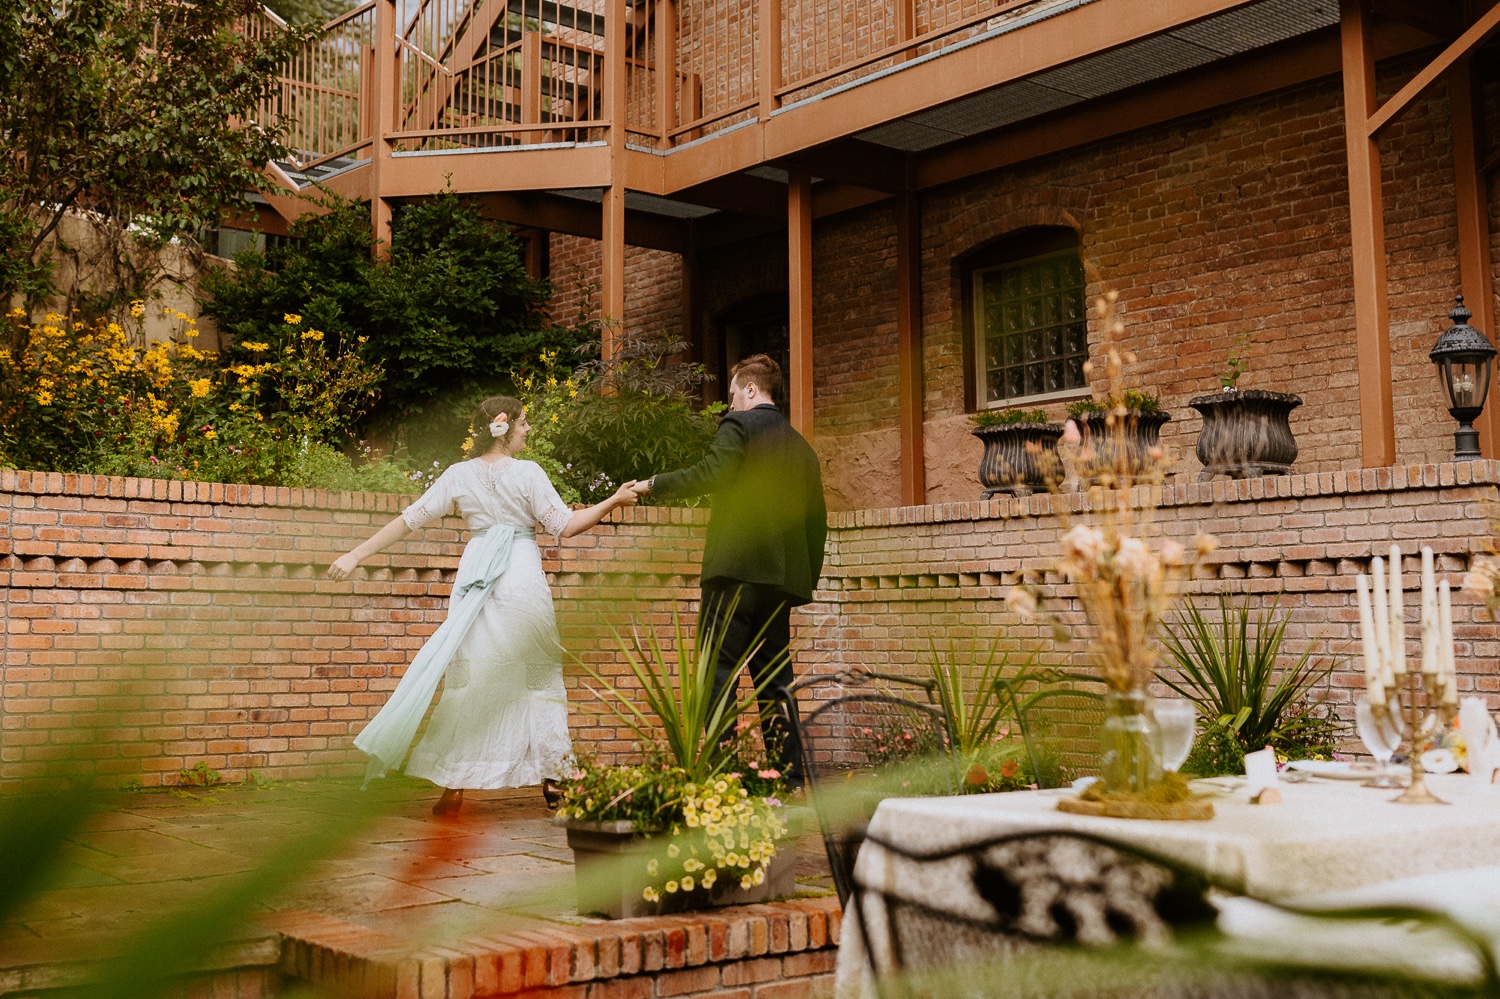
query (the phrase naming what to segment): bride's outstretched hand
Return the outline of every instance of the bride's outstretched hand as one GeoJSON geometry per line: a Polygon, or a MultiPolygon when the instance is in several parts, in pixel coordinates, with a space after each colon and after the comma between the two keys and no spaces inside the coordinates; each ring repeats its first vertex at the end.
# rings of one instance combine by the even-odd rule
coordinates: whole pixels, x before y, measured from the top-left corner
{"type": "Polygon", "coordinates": [[[615,505],[626,507],[638,505],[639,497],[634,488],[636,481],[632,480],[622,484],[611,498],[615,505]]]}
{"type": "Polygon", "coordinates": [[[328,568],[327,574],[330,579],[337,581],[347,578],[358,565],[360,561],[354,557],[353,553],[349,553],[335,560],[328,568]]]}

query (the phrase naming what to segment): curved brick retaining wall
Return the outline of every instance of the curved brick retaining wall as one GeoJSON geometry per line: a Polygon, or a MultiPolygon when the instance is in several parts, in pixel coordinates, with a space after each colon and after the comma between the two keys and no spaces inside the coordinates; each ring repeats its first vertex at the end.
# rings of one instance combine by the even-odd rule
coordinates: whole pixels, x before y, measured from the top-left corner
{"type": "MultiPolygon", "coordinates": [[[[372,561],[360,578],[337,585],[320,577],[323,566],[400,511],[404,497],[0,471],[0,664],[0,786],[9,787],[85,768],[107,781],[173,782],[177,771],[203,761],[235,780],[257,770],[270,778],[356,773],[361,767],[349,740],[390,691],[416,648],[439,623],[461,543],[460,523],[448,520],[372,561]]],[[[1456,575],[1488,544],[1489,518],[1500,495],[1500,462],[1474,462],[1167,487],[1153,529],[1183,539],[1202,529],[1218,534],[1222,546],[1194,590],[1280,592],[1293,617],[1289,640],[1340,654],[1355,653],[1352,575],[1396,539],[1413,559],[1419,543],[1435,546],[1441,570],[1456,575]]],[[[918,670],[932,639],[965,641],[1000,634],[1003,648],[1028,649],[1051,638],[1005,613],[1004,590],[1024,576],[1068,599],[1047,569],[1064,522],[1056,505],[1081,499],[1045,496],[832,514],[827,573],[818,600],[795,615],[798,670],[829,670],[855,662],[918,670]]],[[[647,508],[626,511],[595,532],[544,550],[567,649],[605,673],[622,676],[609,631],[630,621],[669,627],[674,609],[692,623],[704,512],[647,508]]],[[[1455,609],[1461,689],[1500,697],[1497,630],[1464,594],[1455,609]]],[[[575,734],[581,745],[606,754],[630,749],[630,736],[610,723],[571,665],[575,734]]],[[[1360,680],[1348,669],[1333,677],[1332,696],[1347,701],[1360,680]]]]}

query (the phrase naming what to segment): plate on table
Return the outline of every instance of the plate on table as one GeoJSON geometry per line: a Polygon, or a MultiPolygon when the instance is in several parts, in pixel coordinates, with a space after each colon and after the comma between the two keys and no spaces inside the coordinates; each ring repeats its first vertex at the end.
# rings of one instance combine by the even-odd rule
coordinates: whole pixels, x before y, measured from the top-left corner
{"type": "Polygon", "coordinates": [[[1366,762],[1312,760],[1290,761],[1286,766],[1291,770],[1329,779],[1348,780],[1365,780],[1383,773],[1383,769],[1375,763],[1366,762]]]}

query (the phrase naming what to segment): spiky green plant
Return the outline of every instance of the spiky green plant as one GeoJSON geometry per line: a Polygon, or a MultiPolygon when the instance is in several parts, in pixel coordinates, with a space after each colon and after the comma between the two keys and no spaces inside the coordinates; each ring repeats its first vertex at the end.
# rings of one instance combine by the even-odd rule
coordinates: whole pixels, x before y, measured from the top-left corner
{"type": "MultiPolygon", "coordinates": [[[[722,629],[701,630],[688,641],[678,613],[673,611],[670,649],[654,629],[633,628],[627,638],[610,629],[641,691],[622,690],[586,662],[579,665],[600,688],[594,692],[616,717],[644,743],[663,742],[676,763],[697,782],[723,771],[735,756],[731,738],[739,714],[754,707],[789,652],[782,650],[747,697],[735,699],[736,683],[729,683],[716,694],[714,690],[715,671],[723,641],[722,629]]],[[[735,666],[736,678],[763,639],[764,627],[735,666]]],[[[727,621],[733,614],[737,598],[728,605],[721,619],[727,621]]]]}
{"type": "Polygon", "coordinates": [[[1247,596],[1234,601],[1226,594],[1219,594],[1217,619],[1210,619],[1194,604],[1187,602],[1163,631],[1163,644],[1180,677],[1160,676],[1164,683],[1196,704],[1203,720],[1232,728],[1245,748],[1307,749],[1330,746],[1338,734],[1337,723],[1322,710],[1314,692],[1340,664],[1338,656],[1314,660],[1312,645],[1293,658],[1283,652],[1290,615],[1281,611],[1279,599],[1256,611],[1247,596]]]}

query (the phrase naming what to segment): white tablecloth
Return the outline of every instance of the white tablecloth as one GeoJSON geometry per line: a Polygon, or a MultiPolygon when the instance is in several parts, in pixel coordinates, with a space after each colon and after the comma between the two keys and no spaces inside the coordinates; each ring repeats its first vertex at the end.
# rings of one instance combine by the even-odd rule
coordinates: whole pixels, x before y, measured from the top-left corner
{"type": "MultiPolygon", "coordinates": [[[[1410,806],[1391,803],[1396,791],[1365,788],[1356,783],[1321,780],[1281,785],[1283,804],[1255,807],[1235,780],[1197,783],[1196,788],[1214,795],[1215,818],[1205,822],[1172,822],[1095,818],[1056,811],[1057,799],[1071,792],[1045,791],[945,798],[888,799],[880,804],[870,825],[871,835],[907,850],[926,852],[954,848],[1010,834],[1055,830],[1083,832],[1152,851],[1199,869],[1254,898],[1301,903],[1404,878],[1403,898],[1421,900],[1425,875],[1500,865],[1500,786],[1483,784],[1460,774],[1429,778],[1429,787],[1450,805],[1410,806]]],[[[939,884],[912,884],[912,877],[941,878],[942,873],[911,864],[870,842],[860,852],[855,874],[860,883],[909,897],[944,898],[965,895],[939,884]]],[[[839,957],[837,994],[842,997],[860,995],[865,959],[856,919],[846,919],[839,957]]],[[[1454,880],[1432,879],[1431,905],[1448,909],[1460,904],[1500,914],[1500,877],[1483,882],[1486,898],[1454,898],[1454,880]]]]}

